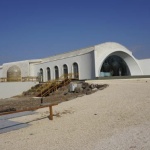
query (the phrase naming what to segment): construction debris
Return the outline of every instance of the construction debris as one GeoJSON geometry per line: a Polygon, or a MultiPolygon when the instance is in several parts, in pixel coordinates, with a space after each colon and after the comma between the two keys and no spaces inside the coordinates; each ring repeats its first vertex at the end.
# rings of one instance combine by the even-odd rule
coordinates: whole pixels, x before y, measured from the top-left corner
{"type": "Polygon", "coordinates": [[[37,90],[35,89],[38,88],[43,85],[37,85],[34,87],[25,92],[20,96],[16,96],[12,98],[4,99],[0,99],[0,113],[12,111],[12,109],[17,111],[20,110],[27,109],[33,107],[37,107],[41,105],[41,103],[60,103],[66,101],[71,100],[78,97],[91,94],[99,90],[102,90],[108,86],[107,84],[100,85],[98,84],[89,84],[85,82],[82,82],[79,81],[75,82],[70,82],[70,84],[65,86],[63,86],[57,89],[56,91],[48,93],[46,97],[35,97],[36,93],[33,93],[37,90]]]}

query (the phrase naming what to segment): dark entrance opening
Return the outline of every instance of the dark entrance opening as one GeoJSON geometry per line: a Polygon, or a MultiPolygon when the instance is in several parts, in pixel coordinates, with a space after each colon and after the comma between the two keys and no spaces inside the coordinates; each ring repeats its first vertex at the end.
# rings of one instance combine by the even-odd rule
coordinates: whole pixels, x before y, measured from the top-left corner
{"type": "Polygon", "coordinates": [[[44,69],[40,68],[40,82],[43,82],[43,70],[44,69]]]}
{"type": "Polygon", "coordinates": [[[125,76],[130,75],[130,72],[128,67],[124,60],[120,57],[115,55],[111,55],[113,56],[110,56],[107,58],[106,59],[104,62],[100,71],[100,76],[105,76],[103,77],[108,76],[125,76]]]}
{"type": "Polygon", "coordinates": [[[58,66],[56,66],[54,67],[55,71],[55,79],[59,79],[59,71],[58,66]]]}
{"type": "Polygon", "coordinates": [[[51,80],[50,68],[48,66],[47,69],[47,81],[51,80]]]}
{"type": "Polygon", "coordinates": [[[67,77],[68,75],[68,68],[66,64],[64,65],[63,66],[64,77],[67,77]]]}
{"type": "Polygon", "coordinates": [[[73,69],[74,77],[75,79],[79,79],[79,71],[78,64],[77,63],[73,63],[73,69]]]}

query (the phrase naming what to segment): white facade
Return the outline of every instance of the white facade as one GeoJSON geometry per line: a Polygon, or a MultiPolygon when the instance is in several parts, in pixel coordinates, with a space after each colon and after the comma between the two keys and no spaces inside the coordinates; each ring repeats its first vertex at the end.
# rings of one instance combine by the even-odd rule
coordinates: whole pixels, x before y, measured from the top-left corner
{"type": "Polygon", "coordinates": [[[23,91],[26,91],[31,88],[31,87],[36,85],[37,84],[39,83],[37,82],[3,82],[1,83],[0,84],[0,100],[2,97],[2,99],[11,97],[22,94],[23,91]]]}
{"type": "Polygon", "coordinates": [[[43,81],[46,81],[50,79],[55,79],[56,77],[55,72],[56,74],[55,68],[57,65],[59,72],[59,76],[63,75],[64,73],[64,68],[63,70],[64,65],[66,65],[68,69],[68,73],[74,73],[73,63],[74,64],[75,62],[78,66],[79,80],[86,79],[93,79],[101,76],[102,68],[103,65],[106,60],[111,56],[116,56],[123,61],[127,68],[126,74],[129,75],[133,76],[138,75],[150,75],[150,69],[148,69],[148,64],[150,64],[150,59],[141,60],[137,60],[132,54],[132,52],[125,47],[117,43],[112,42],[108,42],[106,43],[105,43],[82,49],[50,57],[36,60],[30,60],[15,62],[10,63],[6,63],[1,66],[0,67],[0,78],[7,78],[7,72],[10,67],[15,65],[19,67],[21,71],[21,75],[22,77],[35,76],[39,76],[41,68],[43,72],[43,81]],[[49,78],[48,75],[48,68],[50,72],[49,78]]]}
{"type": "Polygon", "coordinates": [[[142,69],[144,75],[150,75],[150,68],[149,70],[150,63],[150,59],[142,59],[144,60],[139,60],[139,63],[142,69]]]}
{"type": "Polygon", "coordinates": [[[4,77],[2,75],[3,68],[2,70],[2,68],[4,67],[0,66],[0,78],[4,77]]]}
{"type": "Polygon", "coordinates": [[[9,68],[15,65],[19,67],[21,69],[22,77],[25,77],[29,75],[29,61],[21,61],[17,62],[7,63],[3,64],[3,68],[2,75],[4,78],[7,78],[7,72],[9,68]]]}
{"type": "Polygon", "coordinates": [[[71,73],[73,72],[73,63],[77,63],[79,68],[79,78],[82,79],[89,79],[94,78],[94,55],[93,51],[92,51],[85,54],[69,57],[52,61],[50,61],[34,65],[34,76],[37,76],[41,68],[43,69],[44,81],[47,81],[47,67],[49,67],[51,72],[51,79],[55,79],[55,72],[54,67],[57,66],[59,70],[59,76],[63,75],[64,74],[63,69],[63,65],[67,65],[68,69],[68,72],[71,73]]]}
{"type": "Polygon", "coordinates": [[[104,61],[107,58],[112,55],[115,55],[121,57],[126,63],[129,68],[131,75],[143,75],[143,74],[142,70],[138,62],[138,60],[136,60],[132,54],[132,52],[128,50],[128,49],[121,45],[117,43],[108,43],[110,42],[98,45],[95,46],[95,71],[96,69],[95,76],[98,77],[99,77],[99,73],[104,61]]]}

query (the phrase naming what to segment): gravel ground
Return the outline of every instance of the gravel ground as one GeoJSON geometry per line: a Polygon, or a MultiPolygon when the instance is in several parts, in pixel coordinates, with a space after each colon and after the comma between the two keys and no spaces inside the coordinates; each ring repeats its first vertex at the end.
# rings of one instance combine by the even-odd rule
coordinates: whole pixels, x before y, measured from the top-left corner
{"type": "Polygon", "coordinates": [[[70,101],[64,102],[54,107],[54,112],[55,116],[53,121],[49,121],[47,117],[49,113],[47,108],[37,110],[38,113],[32,115],[15,118],[11,119],[12,121],[25,122],[29,122],[30,126],[28,127],[2,134],[0,134],[0,149],[9,150],[15,149],[28,150],[42,150],[40,149],[49,150],[117,150],[149,150],[150,148],[150,88],[150,79],[135,79],[133,80],[119,80],[91,81],[89,82],[102,84],[103,83],[109,84],[109,87],[101,91],[99,91],[90,95],[86,95],[82,97],[75,98],[75,99],[70,101]]]}

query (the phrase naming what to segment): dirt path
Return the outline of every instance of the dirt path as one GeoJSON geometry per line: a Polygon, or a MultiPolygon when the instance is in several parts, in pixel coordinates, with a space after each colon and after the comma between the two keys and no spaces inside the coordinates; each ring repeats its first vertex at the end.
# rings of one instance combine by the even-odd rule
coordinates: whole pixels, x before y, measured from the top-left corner
{"type": "MultiPolygon", "coordinates": [[[[29,127],[14,131],[6,133],[0,135],[0,149],[11,150],[11,149],[34,150],[34,149],[39,150],[43,149],[46,150],[91,150],[149,150],[150,148],[150,91],[150,80],[139,80],[108,81],[109,87],[103,90],[90,95],[79,97],[71,101],[64,102],[53,108],[56,116],[55,116],[53,121],[49,121],[48,118],[45,118],[48,115],[48,109],[39,109],[37,114],[11,119],[15,121],[24,122],[31,121],[38,118],[43,118],[45,119],[40,120],[31,122],[29,127]]],[[[99,81],[100,84],[104,81],[99,81]]]]}

